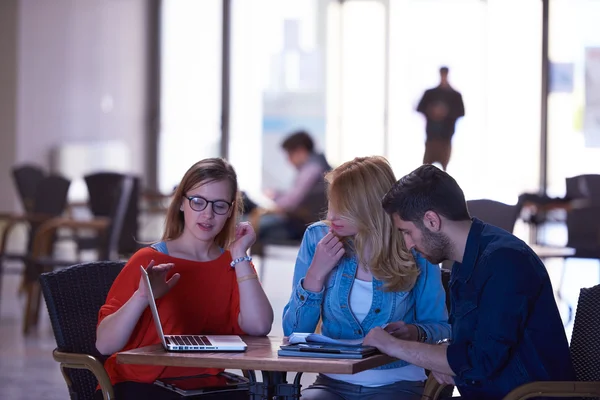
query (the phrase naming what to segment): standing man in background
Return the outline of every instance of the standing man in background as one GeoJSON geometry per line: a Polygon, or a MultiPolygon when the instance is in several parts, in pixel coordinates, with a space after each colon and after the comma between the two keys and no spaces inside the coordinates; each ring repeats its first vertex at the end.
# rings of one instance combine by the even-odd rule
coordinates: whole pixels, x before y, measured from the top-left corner
{"type": "Polygon", "coordinates": [[[453,89],[448,81],[449,68],[444,66],[439,69],[440,75],[440,84],[436,87],[425,91],[417,107],[417,111],[425,115],[426,121],[426,135],[425,152],[423,160],[423,164],[432,164],[436,162],[440,163],[445,172],[451,155],[451,142],[455,129],[456,120],[465,115],[464,106],[461,93],[453,89]]]}

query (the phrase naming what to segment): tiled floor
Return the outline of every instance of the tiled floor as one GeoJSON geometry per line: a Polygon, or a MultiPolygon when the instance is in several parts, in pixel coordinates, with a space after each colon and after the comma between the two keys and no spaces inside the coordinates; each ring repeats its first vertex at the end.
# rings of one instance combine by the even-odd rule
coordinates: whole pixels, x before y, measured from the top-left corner
{"type": "MultiPolygon", "coordinates": [[[[7,274],[4,278],[0,307],[0,399],[23,400],[38,399],[51,400],[68,399],[67,390],[58,366],[50,355],[55,344],[47,314],[43,313],[37,331],[25,338],[21,333],[21,313],[23,301],[16,292],[18,277],[7,274]]],[[[296,248],[277,247],[271,248],[266,266],[258,259],[256,263],[258,269],[264,268],[263,284],[273,305],[275,313],[275,320],[271,335],[282,335],[281,322],[281,314],[290,292],[296,248]]],[[[566,302],[560,303],[562,313],[566,321],[568,313],[567,304],[576,305],[579,288],[596,284],[599,280],[599,261],[589,260],[573,260],[568,262],[563,287],[563,297],[566,302]]],[[[547,267],[555,285],[560,278],[562,262],[558,260],[548,260],[547,267]]],[[[313,374],[307,374],[302,378],[303,386],[315,379],[313,374]]],[[[561,234],[559,230],[551,236],[560,238],[561,234]]],[[[571,323],[566,329],[570,335],[571,323]]]]}

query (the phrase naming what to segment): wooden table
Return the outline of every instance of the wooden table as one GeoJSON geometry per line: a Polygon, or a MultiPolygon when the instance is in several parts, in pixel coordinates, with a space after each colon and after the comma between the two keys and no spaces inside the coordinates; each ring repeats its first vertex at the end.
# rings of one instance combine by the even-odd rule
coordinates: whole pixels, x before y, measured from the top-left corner
{"type": "Polygon", "coordinates": [[[234,353],[222,352],[168,352],[159,344],[122,352],[117,354],[117,362],[123,364],[159,365],[164,366],[193,367],[231,369],[240,369],[248,372],[251,385],[251,394],[254,399],[262,398],[269,399],[273,396],[280,396],[284,399],[298,398],[300,390],[300,379],[303,372],[320,373],[353,374],[393,362],[395,359],[386,355],[379,354],[363,359],[338,359],[294,357],[278,357],[277,352],[280,345],[284,343],[284,338],[271,336],[267,337],[258,337],[244,336],[243,339],[248,346],[247,351],[234,353]],[[293,384],[287,384],[285,372],[297,372],[293,384]],[[263,383],[256,383],[255,370],[262,371],[263,383]]]}

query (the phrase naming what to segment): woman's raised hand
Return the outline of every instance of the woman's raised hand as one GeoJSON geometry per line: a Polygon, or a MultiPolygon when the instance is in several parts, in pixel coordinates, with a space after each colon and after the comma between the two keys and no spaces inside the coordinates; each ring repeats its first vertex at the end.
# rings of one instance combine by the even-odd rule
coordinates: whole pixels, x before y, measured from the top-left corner
{"type": "Polygon", "coordinates": [[[234,242],[230,244],[230,250],[232,257],[236,258],[245,255],[249,248],[253,245],[256,240],[256,234],[252,226],[249,222],[242,222],[236,226],[235,238],[234,242]]]}
{"type": "Polygon", "coordinates": [[[310,265],[308,274],[311,274],[313,278],[319,281],[323,281],[331,271],[334,268],[345,253],[344,246],[340,239],[331,232],[328,232],[319,242],[316,248],[311,265],[310,265]]]}
{"type": "MultiPolygon", "coordinates": [[[[154,298],[157,299],[165,295],[178,281],[180,277],[179,273],[173,274],[167,282],[166,277],[167,273],[174,267],[173,263],[154,265],[154,261],[152,260],[146,269],[151,285],[154,298]]],[[[144,277],[142,276],[139,283],[138,294],[145,297],[147,296],[147,290],[145,285],[143,282],[144,277]]]]}

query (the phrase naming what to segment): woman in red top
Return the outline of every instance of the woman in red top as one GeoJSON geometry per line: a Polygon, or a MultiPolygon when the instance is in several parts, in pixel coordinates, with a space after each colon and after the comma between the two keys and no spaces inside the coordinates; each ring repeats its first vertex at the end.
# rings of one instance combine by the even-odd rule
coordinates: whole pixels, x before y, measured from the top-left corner
{"type": "MultiPolygon", "coordinates": [[[[165,334],[244,334],[260,336],[270,333],[273,320],[273,311],[247,255],[248,250],[257,236],[249,223],[236,225],[242,206],[236,173],[228,162],[217,157],[197,162],[187,171],[175,192],[167,213],[162,241],[135,253],[115,280],[99,313],[96,346],[101,354],[111,355],[104,365],[112,382],[117,400],[137,398],[168,399],[177,398],[176,394],[152,384],[156,379],[203,374],[216,374],[222,370],[211,369],[117,364],[115,353],[154,344],[160,343],[148,304],[139,266],[144,264],[147,268],[165,334]],[[229,266],[232,260],[236,261],[234,267],[229,266]]],[[[101,391],[97,391],[97,398],[102,399],[101,391]]]]}

